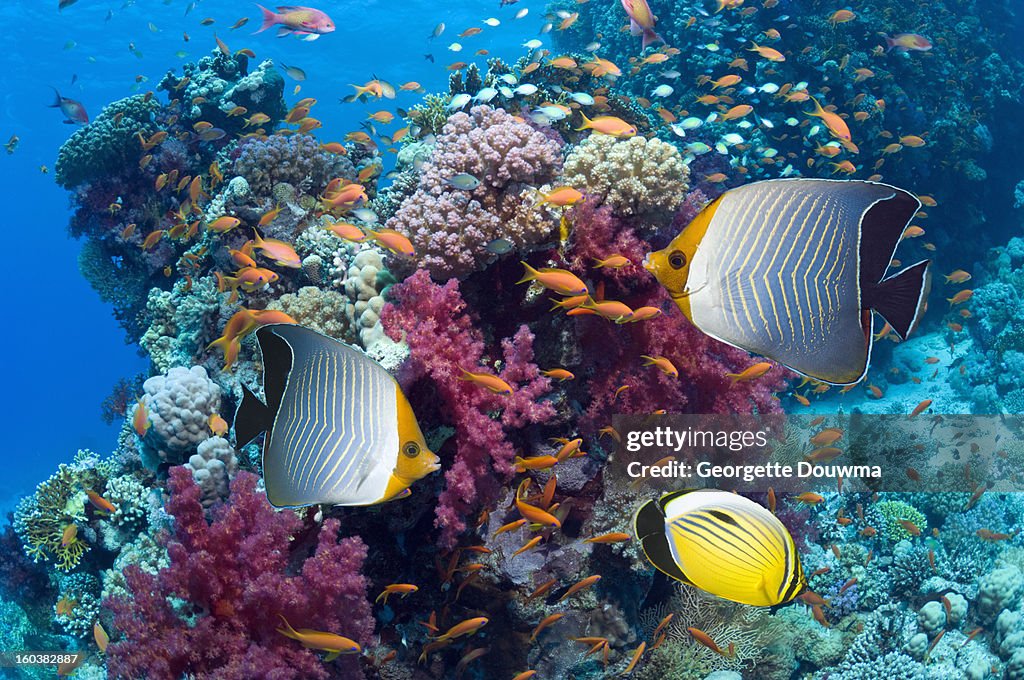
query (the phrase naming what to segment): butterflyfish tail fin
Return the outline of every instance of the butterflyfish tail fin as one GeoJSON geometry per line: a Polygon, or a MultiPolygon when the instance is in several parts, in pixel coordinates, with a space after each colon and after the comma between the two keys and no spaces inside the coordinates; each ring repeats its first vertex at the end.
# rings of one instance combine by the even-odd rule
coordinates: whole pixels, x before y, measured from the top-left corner
{"type": "Polygon", "coordinates": [[[243,396],[234,418],[236,441],[236,449],[244,446],[256,438],[261,432],[268,431],[271,427],[274,415],[269,408],[252,393],[246,386],[242,385],[243,396]]]}
{"type": "Polygon", "coordinates": [[[634,517],[634,532],[641,545],[643,551],[652,565],[657,569],[668,576],[684,583],[691,583],[675,562],[666,534],[665,525],[666,520],[661,502],[656,500],[652,500],[642,506],[634,517]]]}
{"type": "Polygon", "coordinates": [[[901,339],[905,339],[916,327],[922,315],[931,286],[930,261],[924,260],[906,268],[897,274],[878,283],[870,295],[865,290],[865,306],[872,308],[882,316],[889,323],[893,330],[901,339]]]}

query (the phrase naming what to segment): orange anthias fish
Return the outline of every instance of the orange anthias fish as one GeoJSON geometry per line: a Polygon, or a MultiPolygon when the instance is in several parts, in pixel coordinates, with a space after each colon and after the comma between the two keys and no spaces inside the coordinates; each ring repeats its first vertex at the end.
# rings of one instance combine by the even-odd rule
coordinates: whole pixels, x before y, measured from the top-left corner
{"type": "Polygon", "coordinates": [[[464,636],[474,634],[487,624],[489,619],[485,617],[478,617],[465,620],[453,626],[441,636],[434,638],[436,642],[451,640],[464,636]]]}
{"type": "Polygon", "coordinates": [[[917,51],[928,51],[932,49],[933,45],[926,37],[913,33],[901,33],[894,36],[883,35],[887,45],[886,52],[894,49],[898,52],[917,51]]]}
{"type": "Polygon", "coordinates": [[[553,189],[548,194],[542,194],[541,204],[546,204],[558,207],[566,207],[574,205],[583,200],[584,196],[582,193],[573,187],[564,186],[553,189]]]}
{"type": "Polygon", "coordinates": [[[146,434],[151,426],[150,418],[146,404],[141,399],[137,399],[137,406],[133,415],[133,427],[138,436],[144,438],[146,434]]]}
{"type": "Polygon", "coordinates": [[[785,56],[780,52],[777,49],[765,46],[761,46],[756,43],[752,43],[752,48],[746,48],[750,51],[757,52],[762,57],[770,61],[777,62],[781,62],[785,61],[785,56]]]}
{"type": "Polygon", "coordinates": [[[207,425],[213,435],[222,437],[227,433],[229,428],[228,424],[220,414],[214,413],[209,416],[207,425]]]}
{"type": "Polygon", "coordinates": [[[86,490],[87,497],[92,505],[99,510],[108,513],[112,513],[116,511],[116,507],[108,500],[93,490],[86,490]]]}
{"type": "Polygon", "coordinates": [[[386,604],[389,596],[393,594],[397,594],[404,598],[413,593],[418,592],[418,586],[411,584],[392,584],[385,586],[385,588],[375,600],[375,602],[379,602],[382,600],[386,604]]]}
{"type": "Polygon", "coordinates": [[[106,652],[109,642],[109,636],[101,625],[99,621],[95,621],[93,629],[94,639],[101,652],[106,652]]]}
{"type": "Polygon", "coordinates": [[[559,598],[557,602],[561,602],[573,595],[592,586],[601,580],[601,575],[593,575],[583,579],[572,586],[559,598]]]}
{"type": "Polygon", "coordinates": [[[291,245],[282,241],[275,239],[262,239],[258,233],[255,233],[254,244],[254,248],[262,251],[264,255],[276,263],[281,266],[292,268],[301,268],[301,260],[291,245]]]}
{"type": "Polygon", "coordinates": [[[552,268],[535,269],[526,262],[521,262],[526,270],[523,277],[517,283],[536,281],[545,288],[561,295],[569,296],[586,295],[588,291],[586,284],[575,275],[567,270],[552,268]]]}
{"type": "Polygon", "coordinates": [[[638,133],[636,127],[618,117],[610,116],[600,116],[592,120],[588,118],[585,114],[581,112],[581,116],[583,120],[583,125],[576,130],[581,131],[589,129],[599,133],[619,138],[627,138],[635,136],[638,133]]]}
{"type": "Polygon", "coordinates": [[[830,132],[836,138],[847,142],[851,141],[851,133],[844,119],[837,114],[824,110],[817,99],[812,97],[815,108],[813,112],[804,114],[813,117],[819,117],[823,121],[830,132]]]}
{"type": "Polygon", "coordinates": [[[361,652],[361,646],[356,642],[346,637],[332,633],[305,629],[294,630],[285,618],[279,614],[285,628],[276,628],[277,632],[302,643],[305,648],[327,651],[328,655],[323,660],[330,662],[342,654],[357,654],[361,652]]]}
{"type": "Polygon", "coordinates": [[[323,12],[313,8],[298,6],[288,6],[280,7],[281,13],[276,13],[257,4],[261,11],[263,23],[260,29],[256,33],[262,32],[276,25],[280,27],[278,31],[279,36],[292,34],[305,37],[305,39],[314,39],[320,35],[335,31],[335,23],[323,12]]]}
{"type": "Polygon", "coordinates": [[[772,367],[770,363],[766,362],[759,362],[745,369],[739,373],[727,373],[726,376],[732,379],[733,383],[744,382],[754,380],[763,376],[770,371],[772,367]]]}
{"type": "Polygon", "coordinates": [[[78,530],[78,526],[73,523],[69,523],[64,529],[62,533],[61,546],[66,547],[76,542],[78,530]]]}
{"type": "Polygon", "coordinates": [[[664,39],[654,30],[657,19],[649,7],[647,0],[621,0],[622,5],[630,19],[630,30],[633,36],[642,36],[642,49],[646,49],[651,44],[657,42],[665,43],[664,39]]]}
{"type": "Polygon", "coordinates": [[[408,237],[392,229],[383,229],[376,231],[367,229],[366,234],[367,238],[372,240],[381,246],[393,253],[407,257],[412,257],[415,253],[414,247],[408,237]]]}
{"type": "Polygon", "coordinates": [[[511,385],[496,376],[487,373],[479,372],[470,372],[460,367],[462,374],[459,379],[477,384],[496,394],[510,395],[513,391],[511,385]]]}
{"type": "Polygon", "coordinates": [[[669,377],[675,378],[679,378],[679,372],[672,362],[667,358],[660,356],[641,355],[641,358],[644,359],[644,366],[653,366],[657,368],[669,377]]]}

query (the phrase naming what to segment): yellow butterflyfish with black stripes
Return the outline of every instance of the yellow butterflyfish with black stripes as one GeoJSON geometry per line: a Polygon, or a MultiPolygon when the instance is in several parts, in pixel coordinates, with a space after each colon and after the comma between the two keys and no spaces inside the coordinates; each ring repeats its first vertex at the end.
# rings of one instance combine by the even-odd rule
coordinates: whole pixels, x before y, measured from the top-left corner
{"type": "Polygon", "coordinates": [[[794,178],[760,181],[729,190],[707,206],[665,249],[648,254],[643,264],[662,284],[688,319],[704,333],[728,344],[774,360],[803,375],[830,384],[848,385],[861,381],[868,371],[872,346],[872,310],[880,314],[902,340],[915,329],[924,309],[930,287],[930,260],[922,260],[893,275],[887,275],[905,227],[922,205],[916,196],[900,188],[871,181],[794,178]]]}
{"type": "Polygon", "coordinates": [[[655,568],[672,578],[724,599],[754,606],[773,606],[788,603],[807,588],[795,542],[786,527],[767,509],[745,497],[723,491],[700,489],[674,492],[644,504],[634,517],[634,531],[647,558],[655,568]]]}
{"type": "Polygon", "coordinates": [[[237,448],[246,445],[264,431],[263,468],[267,498],[276,507],[296,507],[317,504],[356,506],[376,504],[407,496],[413,483],[440,468],[437,456],[428,449],[413,410],[394,377],[360,350],[301,326],[286,323],[263,326],[255,332],[264,363],[265,404],[243,385],[243,396],[234,420],[237,448]]]}

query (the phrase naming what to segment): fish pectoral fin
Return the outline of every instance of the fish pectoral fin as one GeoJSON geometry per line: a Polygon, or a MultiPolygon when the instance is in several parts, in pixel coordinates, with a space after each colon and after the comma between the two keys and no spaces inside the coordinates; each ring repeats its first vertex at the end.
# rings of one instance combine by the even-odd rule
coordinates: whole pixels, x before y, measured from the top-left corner
{"type": "Polygon", "coordinates": [[[332,651],[325,656],[323,660],[325,662],[330,662],[334,660],[340,656],[340,651],[332,651]]]}

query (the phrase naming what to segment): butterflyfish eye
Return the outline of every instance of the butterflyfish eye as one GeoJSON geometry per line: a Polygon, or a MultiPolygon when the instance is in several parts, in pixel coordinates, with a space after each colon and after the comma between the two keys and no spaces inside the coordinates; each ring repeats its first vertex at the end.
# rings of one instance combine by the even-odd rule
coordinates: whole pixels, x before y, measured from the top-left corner
{"type": "Polygon", "coordinates": [[[669,256],[668,261],[670,265],[673,269],[680,269],[685,266],[687,261],[686,256],[683,252],[677,250],[672,252],[669,256]]]}
{"type": "Polygon", "coordinates": [[[408,442],[403,445],[402,450],[405,455],[411,458],[414,458],[419,455],[420,451],[419,445],[415,442],[408,442]]]}

